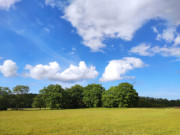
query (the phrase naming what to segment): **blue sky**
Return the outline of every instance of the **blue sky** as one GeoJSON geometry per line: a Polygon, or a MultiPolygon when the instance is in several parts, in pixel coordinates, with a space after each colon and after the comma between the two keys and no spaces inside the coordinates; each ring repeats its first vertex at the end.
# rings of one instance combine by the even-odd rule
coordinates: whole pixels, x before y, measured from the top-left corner
{"type": "Polygon", "coordinates": [[[32,93],[36,93],[45,86],[52,84],[60,84],[65,88],[77,84],[84,86],[91,83],[99,83],[107,89],[112,86],[117,85],[122,82],[128,82],[133,84],[140,96],[158,97],[172,99],[176,99],[180,98],[180,22],[179,8],[180,4],[179,0],[169,1],[161,0],[157,1],[153,0],[146,1],[140,0],[129,0],[125,1],[121,0],[67,0],[30,0],[0,0],[0,86],[7,86],[11,88],[17,85],[26,85],[30,87],[32,93]]]}

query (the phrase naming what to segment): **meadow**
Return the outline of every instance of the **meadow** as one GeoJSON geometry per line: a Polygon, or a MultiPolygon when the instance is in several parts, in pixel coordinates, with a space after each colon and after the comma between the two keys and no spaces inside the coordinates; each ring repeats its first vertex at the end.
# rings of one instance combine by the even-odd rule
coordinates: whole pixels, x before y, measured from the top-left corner
{"type": "Polygon", "coordinates": [[[22,135],[28,134],[30,135],[34,134],[35,135],[46,135],[50,134],[55,135],[154,135],[154,134],[158,135],[162,134],[163,135],[180,135],[180,109],[176,108],[92,108],[90,109],[77,109],[55,110],[35,110],[13,111],[0,111],[0,134],[3,135],[22,135]]]}

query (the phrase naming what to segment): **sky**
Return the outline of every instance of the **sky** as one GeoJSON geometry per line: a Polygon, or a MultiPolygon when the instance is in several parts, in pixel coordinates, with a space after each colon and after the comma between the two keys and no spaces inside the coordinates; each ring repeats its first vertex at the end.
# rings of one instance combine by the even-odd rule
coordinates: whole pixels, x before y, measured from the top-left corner
{"type": "Polygon", "coordinates": [[[64,88],[68,88],[76,84],[84,86],[93,83],[101,84],[106,90],[113,86],[117,86],[119,83],[126,82],[133,84],[139,96],[145,96],[159,98],[176,99],[180,99],[180,8],[180,0],[169,1],[165,0],[97,0],[13,0],[0,0],[0,86],[12,88],[18,85],[25,85],[30,87],[30,93],[38,93],[42,88],[52,84],[59,84],[64,88]]]}

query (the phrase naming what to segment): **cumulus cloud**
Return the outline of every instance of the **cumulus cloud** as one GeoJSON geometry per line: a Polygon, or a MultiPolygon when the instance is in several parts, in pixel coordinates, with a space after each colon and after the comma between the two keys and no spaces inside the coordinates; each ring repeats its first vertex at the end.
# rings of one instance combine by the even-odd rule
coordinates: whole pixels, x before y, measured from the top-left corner
{"type": "Polygon", "coordinates": [[[3,64],[4,65],[0,65],[0,72],[6,77],[12,77],[17,76],[17,72],[18,68],[15,62],[11,60],[5,60],[3,64]]]}
{"type": "Polygon", "coordinates": [[[133,37],[135,32],[147,22],[147,20],[160,18],[168,21],[170,25],[176,25],[176,26],[180,24],[180,18],[179,11],[180,1],[178,0],[169,1],[161,0],[74,0],[65,8],[63,17],[67,20],[76,28],[78,33],[83,39],[83,44],[88,47],[89,47],[94,51],[98,51],[102,48],[106,46],[103,42],[106,38],[120,38],[124,40],[131,40],[133,37]]]}
{"type": "Polygon", "coordinates": [[[130,52],[133,53],[143,56],[152,56],[156,54],[162,55],[163,56],[167,56],[165,57],[169,56],[180,57],[180,47],[171,46],[171,47],[166,46],[160,47],[159,46],[151,47],[150,45],[146,44],[142,43],[144,44],[141,44],[137,46],[130,49],[130,52]]]}
{"type": "Polygon", "coordinates": [[[60,73],[60,67],[58,63],[56,62],[50,62],[49,65],[44,65],[40,64],[35,66],[27,65],[26,65],[25,69],[29,70],[29,73],[26,74],[26,76],[31,77],[35,79],[41,80],[42,79],[47,79],[56,81],[67,82],[73,82],[86,79],[92,79],[97,77],[98,73],[95,68],[94,66],[87,67],[84,61],[80,61],[78,66],[77,66],[71,64],[69,68],[60,73]]]}
{"type": "Polygon", "coordinates": [[[145,66],[145,65],[141,59],[133,57],[124,57],[123,59],[119,60],[111,60],[107,66],[106,65],[105,71],[100,79],[101,82],[104,82],[116,80],[120,80],[124,78],[131,78],[133,77],[127,76],[122,76],[124,75],[129,71],[134,69],[135,68],[141,68],[145,66]]]}
{"type": "Polygon", "coordinates": [[[16,3],[22,0],[0,0],[0,9],[10,10],[8,9],[11,7],[16,3]]]}
{"type": "Polygon", "coordinates": [[[50,62],[49,65],[45,65],[39,64],[35,66],[34,67],[30,65],[26,65],[25,69],[29,70],[30,71],[29,76],[35,79],[40,80],[45,78],[52,79],[53,79],[60,69],[60,67],[58,63],[56,62],[50,62]]]}

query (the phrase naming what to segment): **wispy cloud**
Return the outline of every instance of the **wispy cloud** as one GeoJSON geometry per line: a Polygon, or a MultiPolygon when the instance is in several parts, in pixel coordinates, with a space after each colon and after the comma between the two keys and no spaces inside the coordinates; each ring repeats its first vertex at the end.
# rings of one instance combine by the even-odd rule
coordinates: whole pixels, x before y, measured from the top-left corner
{"type": "Polygon", "coordinates": [[[4,59],[2,58],[4,57],[0,57],[0,60],[4,59]]]}
{"type": "Polygon", "coordinates": [[[45,0],[45,4],[48,6],[50,6],[54,8],[56,7],[61,10],[62,10],[66,7],[69,2],[69,0],[64,1],[66,0],[45,0]]]}
{"type": "Polygon", "coordinates": [[[157,38],[155,39],[160,40],[164,40],[171,43],[172,42],[175,40],[176,30],[174,27],[169,27],[171,28],[168,28],[162,31],[164,32],[160,33],[158,31],[157,38]]]}
{"type": "Polygon", "coordinates": [[[133,53],[140,54],[138,55],[145,56],[153,56],[154,54],[154,53],[150,51],[151,46],[147,44],[143,43],[139,45],[130,49],[130,52],[133,53]]]}
{"type": "Polygon", "coordinates": [[[52,57],[55,59],[57,59],[64,63],[69,64],[73,63],[73,61],[72,60],[65,57],[64,57],[50,47],[52,45],[47,44],[44,40],[40,38],[38,34],[31,31],[29,31],[23,30],[23,32],[19,32],[17,33],[18,30],[12,28],[13,32],[14,30],[15,32],[23,37],[24,37],[29,40],[34,44],[31,45],[34,45],[43,52],[52,57]]]}
{"type": "Polygon", "coordinates": [[[180,35],[177,31],[176,29],[178,28],[174,27],[169,27],[163,30],[161,34],[158,29],[154,26],[155,27],[152,27],[153,30],[157,35],[156,39],[159,40],[164,40],[168,43],[173,43],[173,47],[174,46],[180,45],[180,35]]]}
{"type": "Polygon", "coordinates": [[[148,44],[142,43],[144,44],[141,44],[132,48],[131,48],[129,52],[132,53],[133,53],[143,56],[152,56],[156,54],[158,54],[165,57],[172,56],[176,57],[180,57],[180,47],[173,47],[175,46],[167,47],[168,46],[160,47],[158,46],[152,47],[148,44]]]}
{"type": "Polygon", "coordinates": [[[44,30],[46,33],[50,33],[50,29],[48,28],[44,28],[44,30]]]}
{"type": "Polygon", "coordinates": [[[14,4],[22,0],[0,0],[0,9],[2,9],[9,10],[10,8],[10,7],[14,6],[14,4]]]}

